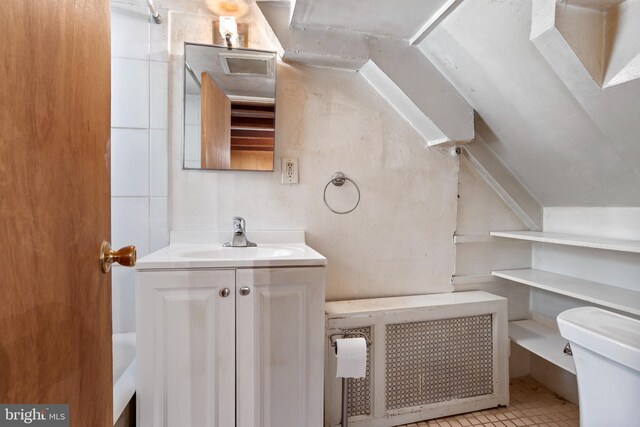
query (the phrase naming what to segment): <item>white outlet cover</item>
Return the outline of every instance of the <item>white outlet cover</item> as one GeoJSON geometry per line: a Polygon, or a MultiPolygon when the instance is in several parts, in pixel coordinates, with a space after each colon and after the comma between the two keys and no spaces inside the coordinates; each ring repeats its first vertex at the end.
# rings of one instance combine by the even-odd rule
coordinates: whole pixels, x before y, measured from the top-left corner
{"type": "Polygon", "coordinates": [[[298,183],[298,159],[296,158],[283,157],[281,160],[281,184],[294,184],[298,183]]]}

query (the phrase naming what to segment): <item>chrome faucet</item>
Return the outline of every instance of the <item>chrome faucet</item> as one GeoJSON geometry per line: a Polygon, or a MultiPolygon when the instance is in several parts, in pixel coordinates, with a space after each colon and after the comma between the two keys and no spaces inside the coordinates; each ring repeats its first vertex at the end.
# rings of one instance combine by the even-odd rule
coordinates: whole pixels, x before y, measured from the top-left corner
{"type": "Polygon", "coordinates": [[[257,246],[255,242],[251,242],[246,238],[245,229],[246,223],[243,217],[233,217],[234,234],[232,241],[223,244],[224,247],[253,247],[257,246]]]}

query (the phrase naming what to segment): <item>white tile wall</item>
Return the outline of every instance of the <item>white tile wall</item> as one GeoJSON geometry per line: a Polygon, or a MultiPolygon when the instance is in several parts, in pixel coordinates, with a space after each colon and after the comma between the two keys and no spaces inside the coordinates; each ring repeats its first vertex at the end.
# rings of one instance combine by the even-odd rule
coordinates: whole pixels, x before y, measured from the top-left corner
{"type": "MultiPolygon", "coordinates": [[[[114,247],[136,244],[139,258],[166,245],[169,238],[168,225],[168,86],[167,11],[163,9],[158,10],[163,18],[160,25],[152,23],[145,0],[111,0],[112,50],[112,144],[111,154],[112,174],[112,242],[114,247]]],[[[113,333],[135,331],[135,272],[131,269],[115,267],[112,274],[113,324],[113,333]]]]}
{"type": "Polygon", "coordinates": [[[152,61],[150,65],[150,127],[153,129],[168,129],[168,64],[165,62],[158,62],[152,61]]]}
{"type": "MultiPolygon", "coordinates": [[[[150,60],[155,61],[168,62],[169,59],[168,54],[168,11],[165,9],[161,9],[157,9],[161,16],[161,24],[150,24],[150,60]]],[[[159,3],[155,5],[158,7],[159,3]]]]}
{"type": "Polygon", "coordinates": [[[168,130],[151,129],[150,132],[150,196],[155,197],[168,197],[168,130]]]}
{"type": "Polygon", "coordinates": [[[168,216],[168,197],[152,197],[150,200],[150,250],[155,251],[169,245],[168,216]]]}
{"type": "Polygon", "coordinates": [[[113,128],[112,133],[111,156],[112,161],[111,180],[111,187],[112,197],[129,197],[133,196],[144,197],[149,196],[149,183],[150,179],[149,168],[150,159],[149,152],[149,130],[145,129],[125,129],[113,128]]]}
{"type": "Polygon", "coordinates": [[[132,59],[112,58],[112,65],[111,69],[112,75],[112,101],[111,122],[112,127],[133,128],[149,128],[149,61],[132,59]]]}
{"type": "Polygon", "coordinates": [[[116,248],[132,244],[136,246],[138,257],[141,257],[149,253],[150,241],[149,202],[149,197],[112,197],[111,205],[112,223],[112,245],[116,248]]]}
{"type": "Polygon", "coordinates": [[[135,6],[127,4],[116,3],[112,3],[111,8],[111,54],[112,58],[119,58],[140,59],[145,60],[149,59],[149,15],[147,6],[135,6]]]}

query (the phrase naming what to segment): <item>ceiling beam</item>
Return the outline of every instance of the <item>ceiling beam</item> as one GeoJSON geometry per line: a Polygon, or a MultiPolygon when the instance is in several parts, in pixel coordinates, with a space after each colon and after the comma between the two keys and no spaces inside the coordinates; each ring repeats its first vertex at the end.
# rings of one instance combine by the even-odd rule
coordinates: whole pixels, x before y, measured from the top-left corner
{"type": "Polygon", "coordinates": [[[536,231],[541,230],[543,226],[543,206],[509,169],[503,164],[484,139],[492,140],[491,132],[479,116],[476,120],[476,126],[479,128],[474,141],[462,147],[463,157],[485,181],[520,219],[529,230],[536,231]]]}
{"type": "Polygon", "coordinates": [[[411,100],[376,64],[375,62],[370,60],[359,71],[363,76],[402,117],[423,137],[428,145],[435,145],[450,141],[449,139],[411,100]]]}
{"type": "Polygon", "coordinates": [[[445,136],[447,141],[466,142],[474,139],[474,113],[473,109],[454,87],[422,52],[416,47],[402,41],[382,38],[370,38],[369,43],[369,50],[371,58],[375,63],[445,136]]]}
{"type": "MultiPolygon", "coordinates": [[[[282,58],[286,61],[298,62],[321,66],[357,70],[369,60],[368,39],[366,35],[346,31],[334,30],[328,31],[324,28],[315,27],[313,28],[290,25],[291,3],[282,1],[260,1],[256,3],[283,48],[282,58]]],[[[298,0],[295,7],[302,7],[303,0],[298,0]]]]}

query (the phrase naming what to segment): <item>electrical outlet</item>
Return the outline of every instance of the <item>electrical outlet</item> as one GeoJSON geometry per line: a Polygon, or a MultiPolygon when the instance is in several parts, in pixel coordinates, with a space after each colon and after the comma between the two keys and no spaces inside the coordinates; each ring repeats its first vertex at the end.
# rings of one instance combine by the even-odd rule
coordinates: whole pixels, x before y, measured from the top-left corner
{"type": "Polygon", "coordinates": [[[294,158],[287,158],[283,157],[281,160],[281,172],[282,170],[281,183],[284,184],[294,184],[298,183],[298,159],[294,158]]]}

